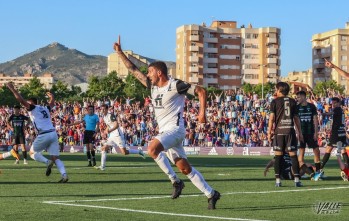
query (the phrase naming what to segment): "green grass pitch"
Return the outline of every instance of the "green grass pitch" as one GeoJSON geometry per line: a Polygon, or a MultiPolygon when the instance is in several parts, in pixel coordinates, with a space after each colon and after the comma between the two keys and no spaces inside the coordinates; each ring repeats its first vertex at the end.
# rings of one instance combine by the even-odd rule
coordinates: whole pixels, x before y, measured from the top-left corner
{"type": "MultiPolygon", "coordinates": [[[[221,192],[222,196],[217,205],[217,209],[213,211],[207,210],[207,198],[197,189],[193,186],[186,176],[178,174],[184,181],[186,185],[180,198],[172,200],[170,196],[173,186],[151,158],[143,159],[137,156],[108,155],[106,171],[99,171],[93,168],[87,167],[86,157],[81,154],[63,154],[60,158],[64,161],[70,180],[65,184],[56,183],[61,177],[55,166],[50,177],[45,176],[45,165],[30,160],[28,165],[14,165],[14,159],[7,159],[0,162],[0,209],[0,220],[125,220],[129,221],[138,220],[188,220],[192,221],[213,220],[286,220],[347,220],[349,212],[349,184],[341,179],[337,163],[334,157],[328,162],[325,172],[326,180],[316,182],[306,179],[302,180],[304,187],[298,188],[294,187],[293,181],[283,181],[283,187],[279,188],[274,187],[273,169],[265,178],[263,174],[263,169],[271,157],[245,156],[188,156],[189,161],[197,170],[201,172],[210,185],[221,192]],[[317,214],[313,207],[326,202],[339,203],[336,210],[338,214],[317,214]]],[[[97,155],[97,166],[101,156],[97,155]]],[[[306,158],[307,162],[312,162],[312,158],[306,158]]]]}

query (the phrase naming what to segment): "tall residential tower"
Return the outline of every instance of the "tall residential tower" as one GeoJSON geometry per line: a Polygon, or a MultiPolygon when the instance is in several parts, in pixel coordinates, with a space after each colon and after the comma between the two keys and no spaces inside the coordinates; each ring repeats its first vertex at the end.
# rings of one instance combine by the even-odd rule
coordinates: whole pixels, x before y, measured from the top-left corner
{"type": "Polygon", "coordinates": [[[348,47],[349,49],[349,22],[347,22],[344,29],[337,29],[322,33],[316,34],[312,36],[312,65],[314,82],[328,80],[332,79],[336,81],[340,84],[344,86],[346,94],[348,94],[349,84],[349,80],[342,77],[334,70],[325,67],[324,62],[325,64],[324,57],[330,61],[337,66],[344,70],[348,72],[348,68],[349,62],[348,58],[349,54],[348,47]]]}
{"type": "Polygon", "coordinates": [[[238,29],[236,21],[213,21],[209,28],[205,24],[199,25],[185,25],[177,28],[176,35],[176,77],[191,83],[196,83],[206,87],[211,86],[223,89],[233,89],[240,88],[243,82],[252,84],[265,83],[268,81],[277,82],[280,76],[280,29],[272,27],[254,28],[250,25],[247,27],[242,26],[238,29]]]}

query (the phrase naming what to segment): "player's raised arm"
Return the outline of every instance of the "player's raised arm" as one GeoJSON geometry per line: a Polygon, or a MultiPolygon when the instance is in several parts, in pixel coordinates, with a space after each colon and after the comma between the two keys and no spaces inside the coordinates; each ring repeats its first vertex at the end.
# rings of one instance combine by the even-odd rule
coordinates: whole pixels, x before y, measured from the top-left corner
{"type": "Polygon", "coordinates": [[[143,85],[147,87],[148,86],[147,81],[147,77],[131,62],[126,56],[123,52],[121,48],[120,35],[118,41],[119,42],[115,42],[113,47],[115,51],[118,55],[121,60],[122,60],[124,64],[134,77],[136,77],[143,85]]]}
{"type": "Polygon", "coordinates": [[[195,86],[195,93],[198,95],[200,106],[198,117],[199,124],[200,123],[206,123],[206,111],[207,97],[207,93],[205,89],[199,86],[195,86]]]}
{"type": "Polygon", "coordinates": [[[49,99],[48,103],[51,109],[55,106],[54,100],[55,102],[54,96],[51,92],[47,92],[46,95],[47,95],[49,99]]]}
{"type": "Polygon", "coordinates": [[[348,79],[349,77],[349,73],[343,70],[337,66],[335,65],[331,62],[324,58],[325,62],[325,66],[331,68],[335,69],[339,74],[348,79]]]}
{"type": "Polygon", "coordinates": [[[14,95],[18,102],[19,102],[27,109],[31,108],[30,107],[30,104],[26,101],[14,87],[12,83],[13,82],[9,82],[8,81],[7,86],[14,95]]]}

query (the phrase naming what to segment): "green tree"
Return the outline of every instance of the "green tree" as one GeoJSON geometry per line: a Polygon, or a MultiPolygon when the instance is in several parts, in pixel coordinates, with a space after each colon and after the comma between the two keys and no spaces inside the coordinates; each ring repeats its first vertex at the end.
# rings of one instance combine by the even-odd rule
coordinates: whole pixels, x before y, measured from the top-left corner
{"type": "Polygon", "coordinates": [[[126,97],[134,98],[139,101],[144,101],[143,96],[145,97],[150,95],[150,90],[149,90],[137,79],[132,75],[130,74],[126,77],[125,82],[124,93],[126,97]]]}
{"type": "Polygon", "coordinates": [[[213,96],[213,100],[214,99],[214,95],[213,93],[217,94],[215,95],[221,94],[222,90],[219,89],[214,87],[209,87],[205,90],[207,90],[207,96],[208,98],[212,96],[213,96]]]}
{"type": "MultiPolygon", "coordinates": [[[[150,96],[150,90],[145,87],[138,79],[131,74],[129,73],[125,80],[125,82],[124,93],[126,97],[134,98],[138,101],[144,102],[144,97],[150,96]]],[[[138,69],[145,75],[146,75],[148,71],[148,69],[146,66],[142,66],[138,69]]]]}
{"type": "Polygon", "coordinates": [[[254,91],[254,89],[250,83],[248,83],[244,82],[242,86],[243,91],[248,94],[249,93],[253,93],[254,91]]]}
{"type": "Polygon", "coordinates": [[[88,81],[89,85],[88,89],[86,93],[88,97],[94,97],[92,98],[102,99],[108,97],[113,97],[120,96],[124,95],[123,91],[125,84],[117,75],[118,74],[114,71],[110,73],[107,76],[100,78],[94,76],[90,77],[88,81]]]}
{"type": "Polygon", "coordinates": [[[7,87],[6,85],[5,85],[0,88],[0,95],[1,99],[0,100],[0,104],[1,106],[8,105],[10,106],[17,105],[19,104],[13,94],[7,87]]]}
{"type": "Polygon", "coordinates": [[[118,77],[116,71],[110,72],[107,76],[102,78],[100,82],[101,82],[101,90],[100,94],[102,95],[102,98],[107,97],[115,98],[116,96],[120,96],[124,94],[123,91],[125,84],[122,80],[122,79],[118,77]]]}
{"type": "Polygon", "coordinates": [[[38,99],[39,100],[46,100],[45,95],[47,90],[44,87],[44,86],[37,77],[33,77],[35,78],[30,79],[29,83],[20,88],[19,90],[21,94],[24,98],[34,97],[38,99]]]}
{"type": "Polygon", "coordinates": [[[61,100],[68,99],[72,94],[71,95],[71,91],[68,87],[68,85],[59,80],[52,86],[51,91],[54,95],[56,100],[61,100]]]}
{"type": "Polygon", "coordinates": [[[343,94],[344,90],[345,90],[344,86],[343,86],[339,84],[335,81],[334,80],[330,80],[328,81],[320,81],[316,82],[315,86],[313,89],[314,94],[320,96],[326,96],[327,94],[326,92],[329,90],[333,90],[336,92],[340,92],[338,93],[343,94]]]}
{"type": "Polygon", "coordinates": [[[99,78],[95,76],[91,76],[88,80],[88,85],[89,83],[88,90],[86,92],[87,97],[96,98],[100,99],[101,97],[100,93],[101,89],[101,85],[100,80],[99,78]]]}

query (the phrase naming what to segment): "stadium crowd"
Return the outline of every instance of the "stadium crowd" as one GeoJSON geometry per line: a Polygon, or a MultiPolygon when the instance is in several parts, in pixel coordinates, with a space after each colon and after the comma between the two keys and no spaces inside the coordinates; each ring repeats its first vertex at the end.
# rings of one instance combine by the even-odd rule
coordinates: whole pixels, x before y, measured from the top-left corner
{"type": "MultiPolygon", "coordinates": [[[[195,99],[187,99],[184,114],[186,130],[186,135],[183,146],[205,146],[262,147],[269,146],[267,135],[269,105],[273,98],[272,94],[266,94],[265,99],[261,99],[255,94],[248,94],[244,93],[240,90],[234,91],[229,90],[218,94],[213,93],[209,98],[207,105],[207,123],[203,125],[197,123],[197,116],[199,104],[195,99]]],[[[68,145],[77,145],[82,146],[84,125],[79,125],[68,127],[67,125],[74,121],[81,120],[86,112],[88,105],[95,105],[95,113],[100,116],[100,124],[103,129],[103,117],[101,117],[101,105],[105,104],[109,105],[109,112],[115,113],[122,127],[127,145],[136,146],[145,146],[156,133],[157,127],[154,117],[154,109],[151,103],[150,97],[145,97],[143,102],[136,101],[131,98],[120,98],[116,97],[115,99],[94,100],[84,99],[82,103],[76,102],[57,102],[52,115],[53,121],[59,135],[59,142],[61,147],[68,145]]],[[[327,97],[316,97],[312,94],[309,99],[317,107],[320,130],[318,141],[320,147],[324,146],[329,133],[331,117],[323,117],[320,113],[331,111],[331,97],[338,96],[333,92],[329,92],[327,97]]],[[[10,145],[12,141],[12,132],[9,128],[7,122],[13,111],[12,107],[4,106],[0,108],[0,143],[3,145],[10,145]]],[[[349,125],[349,97],[342,97],[342,105],[346,118],[346,128],[348,131],[349,125]]],[[[26,144],[30,146],[35,136],[35,131],[32,124],[26,126],[26,144]]],[[[106,136],[103,134],[97,134],[97,139],[96,146],[106,136]]],[[[29,115],[24,108],[21,108],[22,114],[29,115]]]]}

